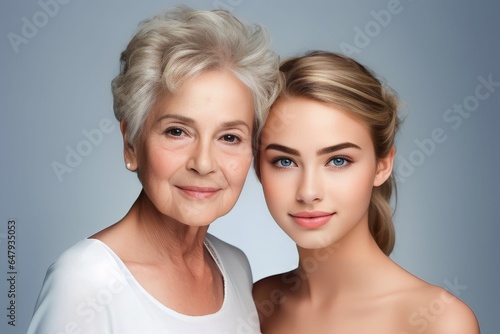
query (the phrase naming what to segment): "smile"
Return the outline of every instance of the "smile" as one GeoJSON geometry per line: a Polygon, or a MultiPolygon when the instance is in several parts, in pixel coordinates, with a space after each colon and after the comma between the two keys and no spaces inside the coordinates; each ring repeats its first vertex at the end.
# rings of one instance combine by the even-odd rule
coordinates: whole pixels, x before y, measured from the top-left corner
{"type": "Polygon", "coordinates": [[[309,229],[313,229],[321,227],[328,223],[334,214],[335,213],[331,213],[316,211],[312,211],[308,212],[301,212],[295,213],[290,215],[296,224],[303,228],[309,229]]]}
{"type": "Polygon", "coordinates": [[[210,198],[214,196],[218,193],[220,189],[218,188],[207,187],[187,186],[177,186],[177,188],[181,190],[181,192],[191,198],[196,199],[206,199],[210,198]]]}

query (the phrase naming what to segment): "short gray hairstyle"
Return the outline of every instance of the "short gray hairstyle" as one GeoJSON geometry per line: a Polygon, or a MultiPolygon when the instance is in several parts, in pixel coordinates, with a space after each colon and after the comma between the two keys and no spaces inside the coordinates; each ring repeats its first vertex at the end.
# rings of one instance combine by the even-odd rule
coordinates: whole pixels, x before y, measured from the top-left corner
{"type": "Polygon", "coordinates": [[[184,6],[173,8],[140,24],[137,32],[121,55],[121,64],[120,73],[112,80],[112,90],[114,101],[114,113],[118,121],[126,120],[126,129],[130,144],[135,144],[150,110],[159,97],[166,93],[174,93],[188,80],[198,74],[209,70],[228,69],[252,91],[255,111],[253,148],[256,149],[256,141],[268,111],[278,92],[279,58],[269,47],[270,43],[268,33],[262,26],[246,24],[224,10],[195,10],[184,6]]]}

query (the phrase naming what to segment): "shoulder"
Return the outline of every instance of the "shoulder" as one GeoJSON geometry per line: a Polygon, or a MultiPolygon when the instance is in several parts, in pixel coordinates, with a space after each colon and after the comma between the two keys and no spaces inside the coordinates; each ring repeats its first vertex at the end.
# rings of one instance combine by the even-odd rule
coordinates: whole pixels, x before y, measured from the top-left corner
{"type": "Polygon", "coordinates": [[[253,285],[253,289],[252,291],[255,301],[262,302],[266,300],[270,300],[272,294],[283,290],[281,285],[283,284],[282,279],[284,274],[279,274],[271,276],[259,280],[253,285]]]}
{"type": "Polygon", "coordinates": [[[286,300],[293,291],[293,286],[289,285],[288,278],[295,277],[293,271],[275,275],[264,278],[258,281],[254,284],[252,292],[261,324],[265,325],[266,320],[276,315],[276,312],[286,300]]]}
{"type": "Polygon", "coordinates": [[[88,260],[94,260],[97,254],[98,258],[101,254],[106,251],[104,244],[100,241],[96,239],[83,239],[72,246],[63,252],[56,260],[53,264],[62,265],[70,265],[74,263],[74,261],[78,261],[80,264],[88,260]]]}
{"type": "Polygon", "coordinates": [[[395,324],[400,328],[407,328],[407,332],[415,332],[427,334],[479,334],[477,321],[472,311],[466,304],[442,287],[431,284],[410,273],[398,266],[392,266],[393,270],[390,272],[391,276],[384,276],[385,278],[381,284],[387,288],[387,293],[382,294],[382,299],[389,310],[392,310],[391,314],[395,324]]]}
{"type": "Polygon", "coordinates": [[[85,318],[86,302],[90,299],[98,297],[103,293],[110,295],[122,292],[127,283],[122,272],[105,245],[95,240],[85,240],[81,241],[63,253],[48,269],[36,305],[30,327],[29,333],[47,332],[72,321],[76,316],[85,318]]]}
{"type": "Polygon", "coordinates": [[[114,259],[112,254],[102,242],[91,239],[86,239],[79,242],[64,252],[48,269],[42,287],[38,303],[41,302],[49,296],[54,296],[59,300],[74,295],[88,294],[89,291],[98,290],[112,285],[116,285],[117,281],[124,282],[124,277],[123,272],[114,259]]]}
{"type": "Polygon", "coordinates": [[[49,268],[47,272],[47,277],[62,278],[68,278],[83,279],[88,278],[94,280],[99,280],[101,274],[112,269],[119,269],[110,252],[102,242],[92,239],[86,239],[79,242],[61,254],[49,268]]]}
{"type": "Polygon", "coordinates": [[[424,282],[417,287],[406,292],[406,296],[400,305],[400,310],[405,310],[409,324],[420,333],[431,334],[479,334],[479,328],[477,320],[473,312],[466,304],[442,287],[435,286],[424,282]]]}
{"type": "Polygon", "coordinates": [[[270,276],[257,281],[254,285],[253,290],[254,298],[257,300],[268,300],[276,304],[281,304],[285,299],[291,297],[300,287],[303,282],[304,278],[299,275],[295,269],[290,271],[270,276]]]}
{"type": "Polygon", "coordinates": [[[433,334],[479,334],[480,332],[478,322],[472,310],[462,301],[443,288],[439,287],[433,287],[433,291],[432,295],[435,296],[429,303],[428,307],[430,312],[434,313],[434,321],[429,323],[429,329],[424,333],[433,334]]]}

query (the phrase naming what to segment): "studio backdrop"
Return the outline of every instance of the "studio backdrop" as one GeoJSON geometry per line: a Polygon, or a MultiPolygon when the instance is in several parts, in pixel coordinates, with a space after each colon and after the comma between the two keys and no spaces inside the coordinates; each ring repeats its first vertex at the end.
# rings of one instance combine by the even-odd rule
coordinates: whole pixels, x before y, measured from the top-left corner
{"type": "MultiPolygon", "coordinates": [[[[119,56],[132,36],[139,22],[168,7],[184,4],[201,9],[223,8],[247,21],[263,24],[270,32],[273,47],[282,59],[314,49],[342,52],[368,66],[400,94],[404,121],[397,139],[396,172],[398,191],[395,218],[397,238],[392,258],[404,268],[430,283],[442,286],[466,302],[476,312],[483,334],[496,334],[500,325],[500,276],[499,253],[500,160],[498,145],[500,138],[500,2],[486,0],[478,1],[366,0],[362,1],[234,0],[165,1],[99,0],[27,0],[0,2],[0,111],[0,333],[25,334],[47,268],[66,248],[121,219],[141,190],[136,175],[125,170],[119,126],[113,115],[110,85],[119,68],[119,56]]],[[[296,267],[297,256],[294,244],[274,223],[266,207],[259,182],[251,170],[239,201],[233,210],[210,227],[210,232],[242,249],[250,259],[254,280],[296,267]]],[[[439,310],[430,306],[430,320],[439,310]]]]}

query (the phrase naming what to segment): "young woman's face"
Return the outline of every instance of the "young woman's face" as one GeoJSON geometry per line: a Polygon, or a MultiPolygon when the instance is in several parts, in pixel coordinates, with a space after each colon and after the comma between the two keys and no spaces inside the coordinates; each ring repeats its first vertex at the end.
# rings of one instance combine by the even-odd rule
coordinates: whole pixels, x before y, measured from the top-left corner
{"type": "Polygon", "coordinates": [[[242,189],[252,158],[252,135],[254,112],[252,92],[229,71],[210,71],[201,74],[190,80],[176,94],[160,97],[144,125],[139,144],[130,152],[145,192],[153,204],[160,213],[184,224],[195,226],[205,226],[227,213],[234,205],[242,189]]]}
{"type": "Polygon", "coordinates": [[[367,223],[368,211],[372,189],[376,185],[383,183],[380,175],[371,137],[366,126],[346,113],[316,101],[302,98],[282,98],[274,105],[266,122],[262,136],[260,163],[261,180],[268,207],[273,217],[282,229],[302,248],[318,248],[335,244],[348,236],[357,226],[367,223]]]}

